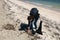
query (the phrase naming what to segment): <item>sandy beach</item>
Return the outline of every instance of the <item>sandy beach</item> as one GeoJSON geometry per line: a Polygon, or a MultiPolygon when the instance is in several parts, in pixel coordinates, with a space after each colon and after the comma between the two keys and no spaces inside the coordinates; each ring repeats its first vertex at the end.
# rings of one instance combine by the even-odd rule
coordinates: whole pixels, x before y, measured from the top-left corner
{"type": "MultiPolygon", "coordinates": [[[[40,6],[34,5],[30,3],[18,0],[0,0],[0,6],[1,4],[0,9],[0,40],[60,40],[60,12],[53,10],[51,10],[51,9],[40,6]],[[42,29],[43,35],[37,34],[34,36],[28,35],[25,31],[21,31],[17,30],[20,28],[21,23],[27,23],[25,24],[29,23],[27,21],[27,16],[28,16],[31,9],[32,8],[35,7],[38,9],[41,16],[40,15],[42,22],[43,20],[43,24],[42,29]]],[[[39,20],[37,24],[39,25],[39,20]]]]}

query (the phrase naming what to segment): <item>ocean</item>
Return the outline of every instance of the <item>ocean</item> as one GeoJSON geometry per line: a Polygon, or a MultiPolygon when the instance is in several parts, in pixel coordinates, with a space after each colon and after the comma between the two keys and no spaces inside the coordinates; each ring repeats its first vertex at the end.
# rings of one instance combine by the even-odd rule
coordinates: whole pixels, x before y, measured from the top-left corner
{"type": "Polygon", "coordinates": [[[60,0],[22,0],[24,1],[32,3],[37,5],[41,5],[46,7],[53,8],[60,10],[60,0]]]}

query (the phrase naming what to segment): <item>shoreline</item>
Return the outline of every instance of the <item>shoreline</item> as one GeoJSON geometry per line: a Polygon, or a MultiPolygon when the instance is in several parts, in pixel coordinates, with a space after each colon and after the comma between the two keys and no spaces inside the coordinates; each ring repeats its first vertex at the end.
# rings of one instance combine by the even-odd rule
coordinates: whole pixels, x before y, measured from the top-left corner
{"type": "Polygon", "coordinates": [[[14,5],[19,8],[23,7],[21,8],[23,8],[23,10],[27,9],[28,11],[29,9],[28,14],[31,9],[32,8],[36,7],[39,11],[40,14],[50,20],[55,21],[60,24],[60,12],[59,12],[45,8],[45,7],[38,6],[31,4],[21,1],[14,0],[10,0],[13,4],[14,5]],[[15,1],[15,2],[14,3],[14,1],[15,1]],[[20,6],[21,6],[21,7],[20,7],[20,6]]]}
{"type": "Polygon", "coordinates": [[[60,12],[60,9],[51,7],[46,6],[42,4],[36,3],[36,4],[33,2],[26,1],[20,0],[18,1],[21,1],[25,3],[31,4],[39,7],[43,7],[43,8],[55,11],[60,12]]]}
{"type": "Polygon", "coordinates": [[[56,23],[60,24],[60,20],[59,22],[60,18],[60,11],[57,10],[57,12],[55,9],[49,8],[42,6],[34,4],[27,2],[23,1],[19,1],[23,4],[19,6],[23,6],[25,8],[29,9],[29,10],[34,7],[35,7],[40,11],[38,12],[42,15],[41,16],[47,17],[45,18],[51,20],[54,22],[56,21],[56,23]],[[25,4],[26,4],[26,5],[25,6],[25,4]]]}

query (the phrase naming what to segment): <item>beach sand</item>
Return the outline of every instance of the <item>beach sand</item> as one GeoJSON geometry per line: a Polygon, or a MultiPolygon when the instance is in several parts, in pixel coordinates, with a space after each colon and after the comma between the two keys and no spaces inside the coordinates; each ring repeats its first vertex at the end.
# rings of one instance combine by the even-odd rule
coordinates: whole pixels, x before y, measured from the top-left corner
{"type": "MultiPolygon", "coordinates": [[[[17,0],[0,0],[0,40],[60,40],[60,27],[59,29],[60,25],[60,13],[59,15],[60,12],[52,10],[47,8],[47,9],[41,6],[37,6],[32,4],[21,1],[17,0]],[[21,22],[22,23],[26,23],[27,25],[28,21],[27,23],[27,18],[29,14],[29,12],[31,9],[32,8],[35,7],[38,9],[41,16],[41,19],[43,22],[42,30],[43,34],[44,35],[36,34],[33,36],[29,35],[24,31],[20,31],[18,30],[20,27],[21,22]],[[55,24],[54,25],[54,23],[55,23],[55,24]]],[[[39,25],[39,20],[37,24],[39,25]]]]}

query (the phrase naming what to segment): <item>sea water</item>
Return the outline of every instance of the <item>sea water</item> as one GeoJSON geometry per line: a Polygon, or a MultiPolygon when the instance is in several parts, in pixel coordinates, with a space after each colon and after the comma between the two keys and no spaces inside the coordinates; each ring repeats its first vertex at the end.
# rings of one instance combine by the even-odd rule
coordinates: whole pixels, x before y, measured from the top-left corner
{"type": "Polygon", "coordinates": [[[25,1],[33,3],[33,4],[42,5],[46,7],[55,8],[60,10],[60,0],[23,0],[25,1]]]}

